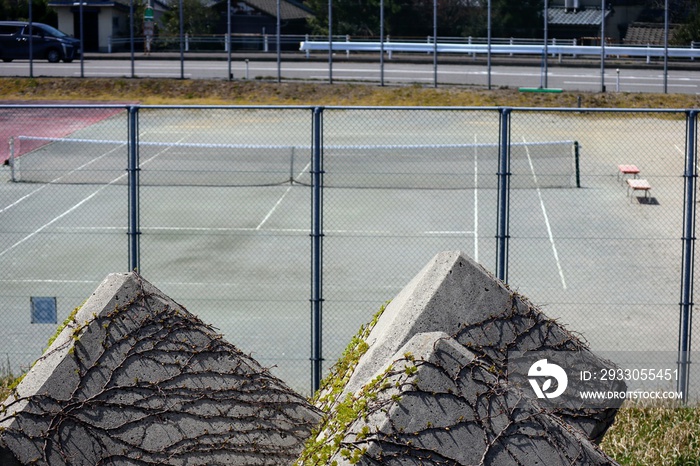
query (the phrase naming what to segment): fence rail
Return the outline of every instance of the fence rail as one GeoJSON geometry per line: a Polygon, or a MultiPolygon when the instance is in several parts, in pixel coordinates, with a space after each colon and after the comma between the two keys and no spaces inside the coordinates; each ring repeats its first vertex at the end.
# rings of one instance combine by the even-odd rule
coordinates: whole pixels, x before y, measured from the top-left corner
{"type": "MultiPolygon", "coordinates": [[[[486,54],[531,55],[542,56],[545,52],[545,44],[517,44],[447,43],[383,42],[319,41],[305,41],[300,44],[300,50],[305,52],[320,51],[327,51],[331,48],[336,51],[365,52],[378,53],[383,49],[386,53],[393,52],[457,54],[486,54]]],[[[554,43],[547,46],[547,53],[554,55],[565,55],[574,57],[583,56],[594,56],[601,57],[604,51],[606,57],[618,56],[641,57],[647,58],[668,56],[674,58],[688,58],[693,59],[700,56],[700,49],[671,47],[667,48],[655,46],[604,46],[561,45],[554,43]]]]}
{"type": "Polygon", "coordinates": [[[699,332],[692,333],[695,226],[697,199],[697,110],[490,108],[317,107],[2,105],[0,115],[7,123],[2,130],[3,187],[0,191],[0,265],[0,352],[14,373],[38,358],[55,326],[90,294],[106,274],[135,269],[300,391],[313,389],[356,331],[386,301],[394,297],[437,251],[461,249],[589,342],[594,351],[615,352],[616,356],[654,353],[678,371],[677,388],[687,396],[698,393],[700,375],[690,372],[692,348],[699,332]],[[635,164],[652,189],[644,196],[630,191],[618,164],[635,164]],[[55,313],[29,314],[33,302],[56,303],[55,313]]]}

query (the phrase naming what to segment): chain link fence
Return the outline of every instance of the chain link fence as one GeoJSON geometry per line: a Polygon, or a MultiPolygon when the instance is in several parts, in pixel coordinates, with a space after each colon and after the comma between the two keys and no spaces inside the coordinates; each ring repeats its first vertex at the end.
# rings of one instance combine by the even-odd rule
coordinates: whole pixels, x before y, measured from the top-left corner
{"type": "Polygon", "coordinates": [[[625,353],[664,353],[685,370],[691,342],[694,253],[696,113],[682,110],[665,111],[590,109],[282,107],[65,106],[0,106],[3,169],[0,187],[0,307],[0,356],[7,371],[18,374],[40,356],[56,326],[89,296],[107,274],[138,268],[141,274],[302,393],[309,393],[363,323],[388,301],[438,252],[461,249],[589,342],[594,351],[625,353]],[[632,189],[626,179],[646,179],[645,189],[632,189]],[[618,165],[635,165],[640,173],[621,173],[618,165]]]}

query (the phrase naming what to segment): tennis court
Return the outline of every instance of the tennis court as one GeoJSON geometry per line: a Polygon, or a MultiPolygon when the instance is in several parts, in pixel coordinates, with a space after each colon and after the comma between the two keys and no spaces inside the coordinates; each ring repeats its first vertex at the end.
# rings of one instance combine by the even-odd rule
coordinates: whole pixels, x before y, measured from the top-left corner
{"type": "MultiPolygon", "coordinates": [[[[183,108],[143,107],[138,117],[140,250],[141,274],[288,382],[294,389],[309,391],[312,198],[311,183],[315,129],[312,108],[183,108]]],[[[508,284],[543,307],[544,312],[584,335],[595,350],[614,353],[649,352],[667,355],[674,367],[677,356],[682,223],[685,120],[664,115],[559,113],[544,110],[513,112],[509,135],[511,145],[508,284]],[[636,163],[653,185],[651,201],[643,203],[629,197],[615,170],[617,163],[636,163]],[[577,174],[575,151],[581,155],[577,174]]],[[[499,113],[493,109],[330,109],[323,109],[323,353],[326,370],[361,326],[440,250],[461,249],[493,272],[496,262],[499,113]]],[[[124,110],[56,138],[42,140],[32,130],[31,118],[14,138],[15,145],[31,144],[13,167],[3,167],[0,188],[0,277],[3,326],[0,332],[0,351],[14,371],[37,358],[56,324],[31,324],[30,296],[56,297],[59,322],[85,299],[108,273],[125,271],[129,268],[128,112],[124,110]]]]}

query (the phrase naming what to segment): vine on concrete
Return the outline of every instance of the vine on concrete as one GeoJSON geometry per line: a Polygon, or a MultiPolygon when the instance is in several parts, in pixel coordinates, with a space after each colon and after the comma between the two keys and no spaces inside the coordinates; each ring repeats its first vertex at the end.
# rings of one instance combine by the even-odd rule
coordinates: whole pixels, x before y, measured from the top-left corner
{"type": "Polygon", "coordinates": [[[67,396],[57,396],[51,387],[42,387],[36,395],[24,396],[21,385],[15,389],[13,398],[4,408],[0,424],[7,426],[2,433],[2,445],[12,449],[22,464],[75,465],[249,464],[254,465],[291,464],[321,415],[302,398],[251,358],[226,341],[209,326],[177,304],[149,291],[138,276],[141,288],[131,302],[83,322],[72,320],[65,326],[72,336],[60,345],[50,348],[50,352],[67,351],[67,358],[63,363],[64,380],[49,379],[51,383],[70,385],[67,396]]]}
{"type": "Polygon", "coordinates": [[[437,360],[419,360],[409,353],[397,358],[378,376],[359,391],[339,399],[360,358],[367,350],[366,340],[381,312],[356,335],[313,401],[324,413],[323,420],[306,445],[297,465],[357,464],[383,464],[395,462],[420,465],[501,464],[528,464],[526,451],[535,449],[562,464],[577,464],[588,461],[605,464],[608,459],[583,432],[567,423],[572,420],[593,425],[610,421],[609,413],[597,410],[553,411],[544,408],[520,390],[508,384],[507,355],[512,350],[551,350],[577,352],[588,350],[586,345],[555,321],[546,317],[523,297],[512,292],[508,309],[498,309],[480,321],[464,325],[450,337],[473,354],[473,359],[454,373],[454,361],[435,345],[437,360]],[[439,415],[423,419],[420,426],[409,414],[417,404],[435,406],[439,415]],[[451,444],[460,445],[458,455],[443,446],[451,444]],[[480,440],[478,444],[473,444],[474,432],[480,440]]]}

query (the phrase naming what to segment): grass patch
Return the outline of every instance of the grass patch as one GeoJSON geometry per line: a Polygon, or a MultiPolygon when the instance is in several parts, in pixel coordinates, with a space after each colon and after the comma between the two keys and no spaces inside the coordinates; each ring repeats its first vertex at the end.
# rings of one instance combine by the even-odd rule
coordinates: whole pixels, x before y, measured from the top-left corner
{"type": "Polygon", "coordinates": [[[0,366],[0,402],[4,401],[9,395],[11,391],[19,382],[24,375],[16,376],[12,373],[8,360],[7,365],[0,366]]]}
{"type": "Polygon", "coordinates": [[[490,90],[477,87],[458,86],[426,87],[418,85],[396,86],[380,86],[375,83],[360,84],[356,83],[290,82],[202,80],[159,79],[151,78],[0,78],[0,100],[45,101],[131,102],[143,104],[254,105],[306,105],[385,106],[544,107],[583,108],[697,108],[699,101],[698,96],[685,94],[601,93],[571,92],[553,93],[523,93],[513,88],[501,88],[490,90]]]}
{"type": "Polygon", "coordinates": [[[696,403],[687,406],[677,403],[657,403],[626,402],[617,414],[615,422],[606,434],[601,444],[601,448],[616,461],[625,466],[700,466],[700,404],[696,403]]]}

